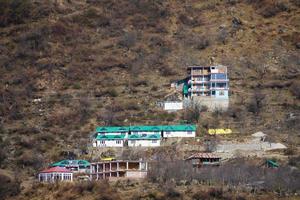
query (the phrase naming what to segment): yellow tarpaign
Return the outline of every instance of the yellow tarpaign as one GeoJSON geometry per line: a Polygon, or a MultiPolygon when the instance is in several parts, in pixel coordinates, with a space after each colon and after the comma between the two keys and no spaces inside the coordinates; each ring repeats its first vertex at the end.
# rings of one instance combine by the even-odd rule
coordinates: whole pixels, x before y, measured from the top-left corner
{"type": "Polygon", "coordinates": [[[232,130],[230,129],[209,129],[208,132],[208,134],[213,135],[221,135],[232,134],[232,130]]]}

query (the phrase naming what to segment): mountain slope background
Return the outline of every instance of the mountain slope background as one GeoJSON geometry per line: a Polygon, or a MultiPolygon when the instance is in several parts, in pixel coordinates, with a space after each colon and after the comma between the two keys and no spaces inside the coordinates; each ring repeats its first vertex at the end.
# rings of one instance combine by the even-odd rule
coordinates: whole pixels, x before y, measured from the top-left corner
{"type": "Polygon", "coordinates": [[[34,176],[37,171],[49,163],[62,158],[70,151],[84,157],[92,132],[97,125],[116,125],[177,123],[184,118],[199,125],[199,135],[203,135],[207,128],[229,127],[240,135],[245,136],[261,130],[271,135],[274,140],[286,143],[295,154],[299,145],[300,65],[299,53],[300,45],[300,2],[296,0],[244,0],[213,0],[209,1],[183,0],[166,1],[146,0],[101,0],[24,0],[0,0],[0,67],[1,95],[0,100],[1,140],[0,165],[6,175],[11,174],[10,178],[17,177],[19,182],[34,176]],[[171,92],[170,83],[186,77],[186,67],[190,65],[209,65],[222,64],[228,66],[230,81],[230,109],[226,112],[201,112],[199,121],[189,116],[185,111],[177,113],[166,113],[157,108],[156,102],[162,100],[171,92]]]}

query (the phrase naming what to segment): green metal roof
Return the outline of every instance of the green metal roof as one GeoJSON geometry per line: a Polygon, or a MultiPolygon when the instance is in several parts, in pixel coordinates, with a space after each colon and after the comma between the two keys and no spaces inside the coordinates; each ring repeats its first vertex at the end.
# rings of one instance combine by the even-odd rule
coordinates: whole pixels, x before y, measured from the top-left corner
{"type": "Polygon", "coordinates": [[[271,160],[267,160],[267,162],[268,166],[278,168],[279,166],[279,164],[275,161],[271,160]]]}
{"type": "Polygon", "coordinates": [[[155,126],[151,125],[147,126],[143,125],[144,126],[133,126],[127,127],[129,126],[119,127],[97,127],[96,130],[97,133],[102,133],[125,132],[130,132],[128,131],[135,132],[152,132],[171,131],[196,131],[196,125],[188,124],[182,124],[178,125],[161,125],[155,126]]]}
{"type": "Polygon", "coordinates": [[[167,125],[161,126],[162,130],[165,131],[196,131],[196,125],[185,125],[181,124],[183,125],[167,125]]]}
{"type": "Polygon", "coordinates": [[[146,135],[142,135],[132,134],[134,135],[129,135],[128,138],[128,140],[159,140],[161,138],[160,134],[154,134],[146,135]]]}
{"type": "Polygon", "coordinates": [[[124,139],[126,135],[99,135],[95,138],[98,140],[119,140],[124,139]]]}
{"type": "Polygon", "coordinates": [[[146,131],[153,132],[157,132],[155,131],[159,132],[162,131],[161,127],[159,126],[131,126],[130,129],[130,131],[143,131],[148,132],[146,131]]]}
{"type": "Polygon", "coordinates": [[[90,163],[88,161],[84,160],[63,160],[58,162],[57,162],[50,165],[50,166],[54,167],[58,166],[60,167],[73,166],[77,166],[77,165],[86,167],[90,166],[90,163]]]}
{"type": "Polygon", "coordinates": [[[118,132],[127,132],[129,131],[129,127],[125,126],[120,126],[118,127],[96,127],[96,132],[100,133],[111,132],[109,133],[118,132]]]}

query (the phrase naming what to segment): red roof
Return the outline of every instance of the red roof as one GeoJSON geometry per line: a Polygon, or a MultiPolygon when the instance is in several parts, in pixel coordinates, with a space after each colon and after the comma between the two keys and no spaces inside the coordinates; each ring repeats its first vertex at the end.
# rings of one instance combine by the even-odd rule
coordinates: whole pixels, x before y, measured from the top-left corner
{"type": "Polygon", "coordinates": [[[49,168],[42,171],[39,173],[51,173],[55,172],[66,173],[73,173],[71,171],[63,167],[51,167],[53,168],[49,168]]]}
{"type": "Polygon", "coordinates": [[[187,160],[191,159],[195,159],[199,158],[197,159],[202,158],[218,158],[220,159],[221,157],[216,155],[212,153],[196,153],[192,155],[188,158],[187,159],[187,160]]]}

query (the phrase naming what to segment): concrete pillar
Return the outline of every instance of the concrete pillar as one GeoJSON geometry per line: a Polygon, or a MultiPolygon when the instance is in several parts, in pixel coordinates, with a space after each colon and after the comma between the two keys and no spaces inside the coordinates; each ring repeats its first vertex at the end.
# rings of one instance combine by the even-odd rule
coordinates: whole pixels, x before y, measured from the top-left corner
{"type": "Polygon", "coordinates": [[[110,171],[112,171],[112,166],[110,161],[109,166],[110,171]]]}
{"type": "Polygon", "coordinates": [[[128,170],[129,165],[127,160],[126,162],[126,170],[128,170]]]}
{"type": "Polygon", "coordinates": [[[119,171],[119,162],[117,162],[117,171],[119,171]]]}
{"type": "Polygon", "coordinates": [[[62,173],[61,176],[61,180],[64,181],[64,173],[62,173]]]}
{"type": "Polygon", "coordinates": [[[99,168],[98,170],[99,167],[97,163],[96,166],[96,180],[99,180],[99,168]]]}
{"type": "Polygon", "coordinates": [[[148,162],[144,163],[146,164],[146,171],[148,171],[148,162]]]}
{"type": "Polygon", "coordinates": [[[73,181],[73,173],[71,173],[71,181],[73,181]]]}
{"type": "Polygon", "coordinates": [[[103,167],[102,171],[105,172],[105,163],[103,163],[103,167]]]}

